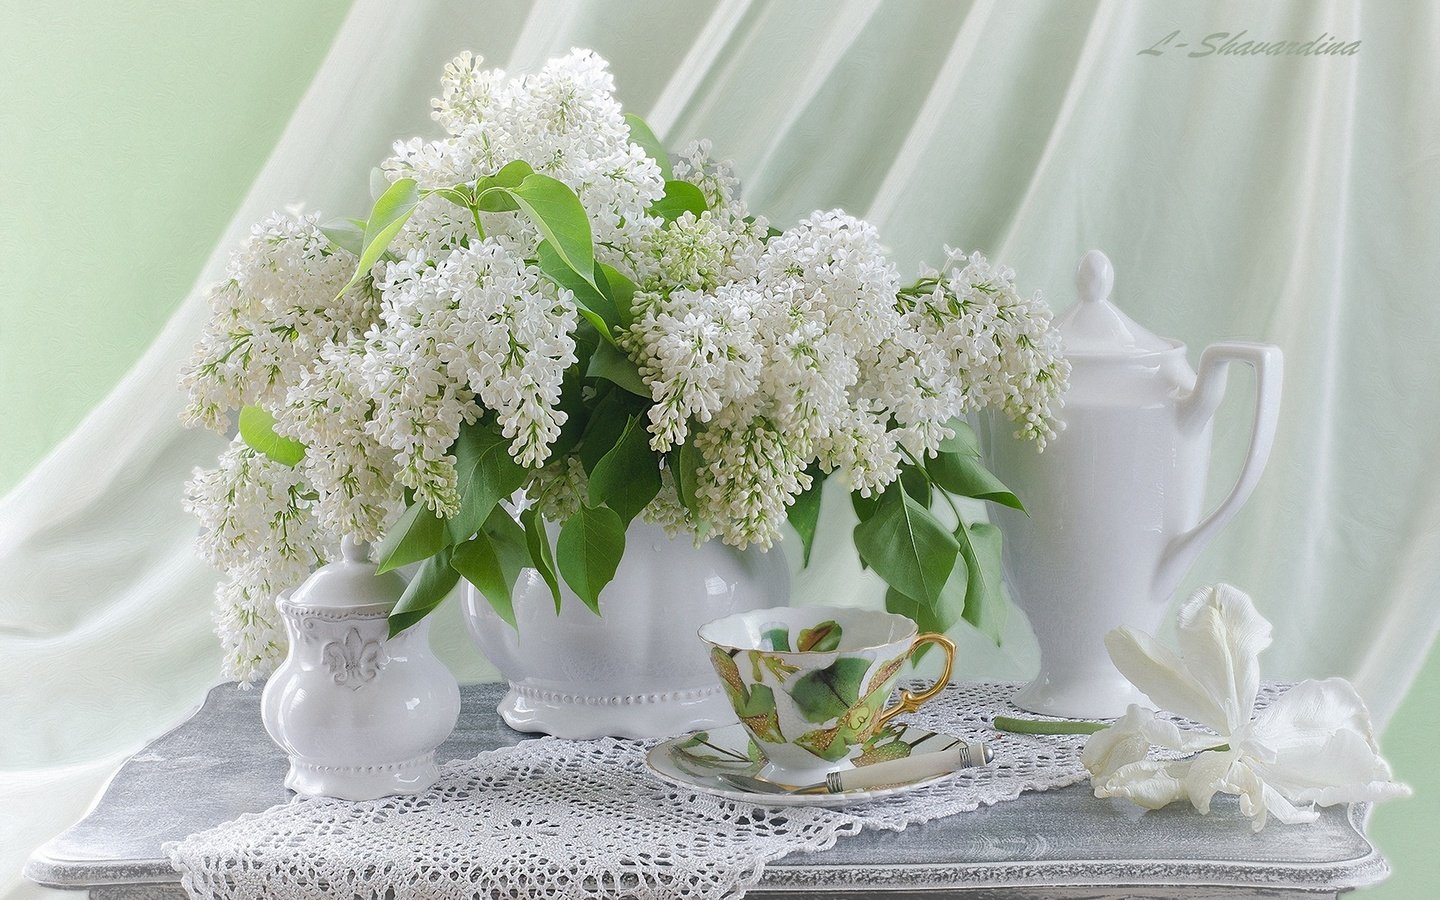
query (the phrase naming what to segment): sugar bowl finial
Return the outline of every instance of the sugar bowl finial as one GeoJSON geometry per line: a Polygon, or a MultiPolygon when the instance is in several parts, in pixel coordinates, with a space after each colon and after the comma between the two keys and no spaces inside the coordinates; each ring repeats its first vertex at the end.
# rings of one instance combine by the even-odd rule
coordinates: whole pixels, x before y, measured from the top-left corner
{"type": "Polygon", "coordinates": [[[345,535],[340,542],[342,559],[348,563],[364,563],[369,560],[370,544],[350,535],[345,535]]]}

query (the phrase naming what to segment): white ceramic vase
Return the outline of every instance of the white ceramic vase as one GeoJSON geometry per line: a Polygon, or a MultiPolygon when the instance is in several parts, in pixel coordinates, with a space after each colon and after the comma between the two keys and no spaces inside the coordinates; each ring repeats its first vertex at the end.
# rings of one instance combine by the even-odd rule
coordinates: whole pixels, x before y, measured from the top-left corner
{"type": "Polygon", "coordinates": [[[287,658],[266,682],[262,698],[262,717],[268,734],[289,755],[290,767],[284,784],[301,795],[361,800],[422,791],[439,778],[434,752],[456,726],[460,703],[457,680],[430,650],[427,619],[389,639],[387,615],[405,589],[405,581],[397,572],[377,576],[366,545],[347,539],[342,544],[342,559],[320,568],[304,584],[277,599],[277,607],[284,620],[290,645],[287,658]]]}
{"type": "Polygon", "coordinates": [[[1153,634],[1160,625],[1170,597],[1201,550],[1238,511],[1257,484],[1273,442],[1279,410],[1282,359],[1279,347],[1231,341],[1210,346],[1201,354],[1198,374],[1187,365],[1185,344],[1156,336],[1130,319],[1108,300],[1115,277],[1108,258],[1093,250],[1082,261],[1076,277],[1080,300],[1056,320],[1073,373],[1061,417],[1065,427],[1043,452],[1013,437],[1015,425],[999,415],[982,418],[980,436],[990,470],[1019,494],[1029,514],[1001,508],[992,513],[1005,538],[1004,571],[1011,594],[1030,619],[1041,653],[1040,674],[1013,699],[1023,709],[1054,716],[1100,718],[1122,715],[1128,704],[1146,699],[1112,666],[1103,640],[1108,631],[1125,624],[1153,634]],[[1257,386],[1250,445],[1237,483],[1208,515],[1203,508],[1210,457],[1213,415],[1225,392],[1228,367],[1237,362],[1255,369],[1257,386]]]}
{"type": "Polygon", "coordinates": [[[550,590],[534,569],[523,570],[512,597],[518,628],[506,624],[472,585],[463,584],[464,619],[479,649],[504,675],[510,688],[497,709],[508,724],[518,730],[574,739],[601,737],[660,738],[737,722],[697,632],[701,625],[732,613],[789,603],[789,570],[781,551],[737,550],[714,540],[696,547],[688,535],[670,539],[661,528],[635,520],[627,530],[625,552],[613,581],[601,592],[598,617],[561,581],[562,605],[558,616],[550,590]]]}

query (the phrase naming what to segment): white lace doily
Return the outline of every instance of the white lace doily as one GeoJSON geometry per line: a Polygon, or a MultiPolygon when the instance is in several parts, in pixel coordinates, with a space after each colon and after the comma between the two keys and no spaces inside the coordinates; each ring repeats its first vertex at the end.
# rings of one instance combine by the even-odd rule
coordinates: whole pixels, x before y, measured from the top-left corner
{"type": "Polygon", "coordinates": [[[822,850],[865,827],[895,830],[1018,797],[1023,792],[1063,787],[1087,778],[1078,757],[1086,737],[996,733],[989,725],[995,715],[1018,714],[1008,701],[1018,684],[955,684],[910,719],[923,727],[991,744],[995,761],[913,793],[839,811],[816,808],[765,809],[733,802],[660,783],[643,765],[646,743],[608,739],[582,742],[540,738],[444,765],[438,784],[423,794],[356,803],[300,799],[220,825],[165,848],[191,897],[286,900],[327,896],[432,898],[517,897],[552,898],[733,898],[757,884],[766,864],[793,852],[822,850]]]}

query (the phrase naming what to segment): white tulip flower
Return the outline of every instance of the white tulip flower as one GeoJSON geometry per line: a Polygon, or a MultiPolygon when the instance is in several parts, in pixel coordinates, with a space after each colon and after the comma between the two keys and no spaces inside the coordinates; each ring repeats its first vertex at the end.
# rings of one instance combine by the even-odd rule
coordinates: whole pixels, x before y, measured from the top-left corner
{"type": "Polygon", "coordinates": [[[1217,792],[1236,795],[1255,832],[1263,828],[1270,814],[1288,825],[1316,820],[1316,806],[1408,796],[1409,788],[1393,781],[1390,768],[1379,755],[1367,708],[1351,684],[1340,678],[1301,681],[1257,715],[1253,710],[1260,683],[1258,656],[1271,642],[1271,624],[1260,615],[1247,595],[1232,586],[1221,584],[1199,590],[1179,611],[1178,652],[1131,628],[1119,628],[1107,635],[1106,646],[1119,671],[1160,708],[1204,726],[1207,730],[1181,727],[1151,710],[1132,704],[1125,716],[1090,738],[1082,756],[1098,797],[1123,797],[1151,810],[1185,799],[1204,815],[1217,792]],[[1167,759],[1149,757],[1152,748],[1185,756],[1167,759]]]}

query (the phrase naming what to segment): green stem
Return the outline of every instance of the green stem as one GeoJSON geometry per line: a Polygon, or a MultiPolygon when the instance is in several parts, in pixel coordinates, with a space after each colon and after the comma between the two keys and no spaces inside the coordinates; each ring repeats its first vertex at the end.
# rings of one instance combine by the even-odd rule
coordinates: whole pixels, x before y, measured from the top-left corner
{"type": "Polygon", "coordinates": [[[1108,727],[1107,723],[1077,720],[1061,721],[1049,721],[1022,719],[1003,716],[996,716],[993,721],[993,727],[999,731],[1022,734],[1059,735],[1078,734],[1092,734],[1108,727]]]}
{"type": "Polygon", "coordinates": [[[479,239],[484,242],[486,236],[485,231],[480,216],[480,212],[477,206],[471,206],[470,209],[479,239]]]}
{"type": "MultiPolygon", "coordinates": [[[[1044,735],[1057,735],[1092,734],[1109,727],[1109,723],[1079,720],[1068,720],[1062,721],[1019,719],[1004,716],[996,716],[993,721],[993,727],[998,731],[1021,734],[1044,735]]],[[[1226,743],[1203,749],[1197,752],[1225,752],[1230,750],[1230,746],[1226,743]]]]}

